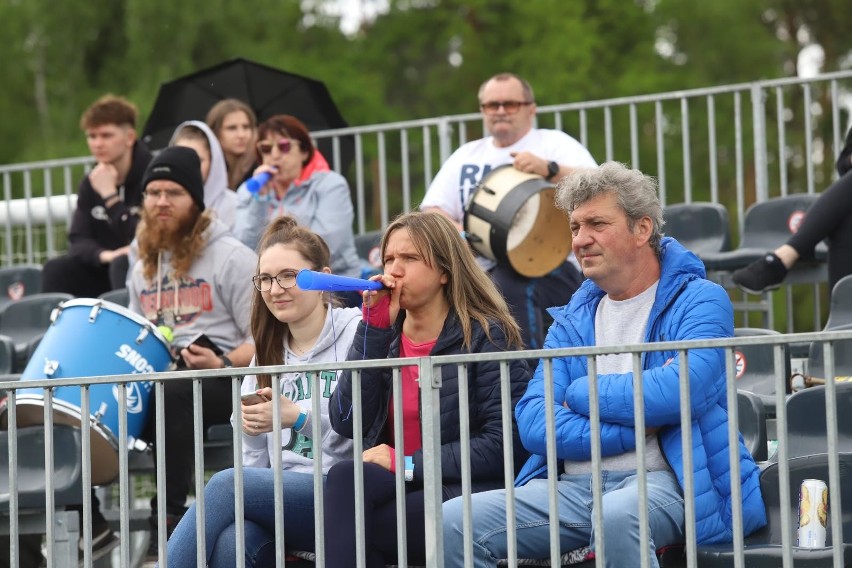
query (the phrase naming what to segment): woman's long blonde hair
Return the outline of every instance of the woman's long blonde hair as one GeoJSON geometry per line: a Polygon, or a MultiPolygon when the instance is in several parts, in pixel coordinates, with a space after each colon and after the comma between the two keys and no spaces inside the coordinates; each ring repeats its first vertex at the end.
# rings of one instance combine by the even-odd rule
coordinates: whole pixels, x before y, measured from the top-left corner
{"type": "MultiPolygon", "coordinates": [[[[275,245],[282,244],[293,248],[309,262],[312,270],[319,271],[330,265],[330,250],[322,238],[308,229],[299,225],[292,216],[280,216],[270,223],[263,235],[258,246],[258,261],[265,251],[275,245]]],[[[289,333],[289,327],[287,323],[279,321],[269,310],[260,292],[255,287],[252,298],[250,326],[256,349],[256,362],[258,366],[282,365],[284,361],[284,341],[289,333]]],[[[271,387],[271,376],[267,374],[257,375],[258,388],[271,387]]],[[[328,297],[324,295],[324,303],[328,306],[329,302],[328,297]]]]}
{"type": "Polygon", "coordinates": [[[523,348],[519,327],[510,312],[505,300],[489,277],[478,264],[467,242],[463,240],[457,228],[442,214],[435,212],[411,212],[399,216],[386,229],[381,242],[382,258],[385,253],[390,235],[397,230],[406,229],[417,251],[424,259],[427,265],[443,272],[448,278],[443,290],[451,311],[456,311],[463,334],[463,345],[470,350],[472,338],[472,320],[478,321],[490,340],[490,322],[497,322],[505,333],[508,347],[523,348]]]}

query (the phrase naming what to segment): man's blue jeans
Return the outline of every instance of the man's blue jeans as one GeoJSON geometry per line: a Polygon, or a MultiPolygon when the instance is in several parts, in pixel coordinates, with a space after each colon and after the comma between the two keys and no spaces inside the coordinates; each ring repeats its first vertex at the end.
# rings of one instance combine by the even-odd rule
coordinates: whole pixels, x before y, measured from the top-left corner
{"type": "MultiPolygon", "coordinates": [[[[274,491],[273,470],[268,468],[244,468],[244,510],[245,564],[247,568],[259,565],[274,565],[275,544],[274,491]]],[[[205,536],[208,567],[213,568],[236,566],[236,534],[234,498],[234,469],[228,469],[215,474],[205,487],[205,536]]],[[[284,531],[287,549],[314,551],[314,504],[313,475],[283,471],[283,513],[284,531]]],[[[170,568],[194,568],[196,564],[197,541],[196,536],[196,507],[194,503],[183,517],[168,541],[168,564],[170,568]]]]}
{"type": "MultiPolygon", "coordinates": [[[[684,542],[684,503],[681,489],[675,475],[670,472],[648,472],[647,479],[650,543],[639,543],[638,480],[635,471],[620,472],[603,471],[603,518],[605,549],[605,566],[612,567],[638,566],[639,553],[644,550],[650,554],[650,566],[657,567],[656,548],[684,542]]],[[[585,546],[594,546],[592,483],[591,474],[579,475],[561,475],[557,485],[560,523],[560,549],[562,553],[585,546]]],[[[548,496],[548,483],[546,479],[536,479],[515,490],[516,537],[518,558],[546,558],[550,555],[548,496]]],[[[505,502],[505,490],[496,490],[472,495],[473,527],[473,565],[478,568],[493,567],[498,559],[508,557],[505,502]]],[[[460,568],[464,567],[463,509],[462,498],[456,498],[443,504],[445,568],[460,568]]]]}

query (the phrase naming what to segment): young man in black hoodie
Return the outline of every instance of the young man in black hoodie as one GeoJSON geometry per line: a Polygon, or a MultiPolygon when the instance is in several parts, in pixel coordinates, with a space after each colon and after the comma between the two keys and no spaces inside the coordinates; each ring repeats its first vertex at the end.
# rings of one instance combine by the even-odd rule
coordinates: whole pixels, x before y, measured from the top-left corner
{"type": "Polygon", "coordinates": [[[66,255],[49,260],[43,267],[43,292],[66,292],[78,297],[96,297],[106,291],[124,287],[128,268],[127,252],[136,230],[142,198],[142,177],[151,159],[151,154],[142,142],[137,140],[136,130],[137,108],[124,98],[107,94],[93,103],[82,115],[80,125],[86,136],[89,149],[96,161],[95,167],[79,183],[77,206],[69,230],[69,250],[66,255]]]}

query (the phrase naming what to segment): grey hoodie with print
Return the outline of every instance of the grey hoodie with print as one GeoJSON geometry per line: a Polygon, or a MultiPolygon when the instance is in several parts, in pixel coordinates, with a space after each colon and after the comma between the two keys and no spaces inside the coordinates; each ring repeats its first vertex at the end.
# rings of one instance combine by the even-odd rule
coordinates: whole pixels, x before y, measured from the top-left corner
{"type": "MultiPolygon", "coordinates": [[[[308,418],[300,432],[296,433],[290,428],[282,428],[282,468],[296,472],[311,473],[313,469],[314,435],[320,430],[312,413],[312,381],[303,373],[281,373],[280,378],[281,393],[308,412],[308,418]]],[[[358,324],[361,320],[361,310],[357,308],[333,308],[328,311],[323,329],[312,351],[298,360],[285,346],[285,364],[332,363],[345,361],[358,324]]],[[[324,472],[339,461],[352,458],[353,440],[338,435],[332,428],[328,414],[328,403],[337,383],[338,372],[331,369],[320,373],[321,401],[322,463],[324,472]]],[[[243,433],[243,465],[249,467],[271,467],[276,452],[272,433],[266,433],[255,436],[243,433]]],[[[257,388],[256,375],[247,375],[240,388],[243,394],[254,392],[257,388]]]]}
{"type": "Polygon", "coordinates": [[[238,241],[218,219],[213,219],[206,232],[207,243],[193,263],[189,272],[176,283],[170,263],[171,253],[161,252],[162,269],[159,280],[155,277],[149,282],[144,278],[142,260],[137,260],[129,272],[129,309],[157,325],[167,325],[173,329],[174,337],[172,344],[181,348],[195,335],[203,332],[226,353],[251,339],[249,326],[250,308],[253,287],[251,279],[257,268],[257,254],[238,241]]]}

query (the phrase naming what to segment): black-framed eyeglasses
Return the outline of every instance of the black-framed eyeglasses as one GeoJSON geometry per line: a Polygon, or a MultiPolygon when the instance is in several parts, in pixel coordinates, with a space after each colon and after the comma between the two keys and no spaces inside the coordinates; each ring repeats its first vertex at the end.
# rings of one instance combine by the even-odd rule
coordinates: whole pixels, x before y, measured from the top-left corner
{"type": "Polygon", "coordinates": [[[150,199],[157,202],[161,196],[165,196],[168,201],[172,202],[184,196],[188,196],[189,192],[184,189],[171,188],[169,189],[147,189],[143,191],[143,194],[146,199],[150,199]]]}
{"type": "Polygon", "coordinates": [[[274,276],[266,274],[261,274],[251,277],[255,287],[259,292],[271,292],[273,280],[277,282],[280,288],[287,289],[294,287],[296,284],[297,271],[290,269],[286,269],[274,276]]]}
{"type": "Polygon", "coordinates": [[[268,141],[262,141],[257,143],[258,152],[265,155],[271,153],[274,146],[277,146],[280,153],[285,154],[289,153],[292,147],[292,140],[285,138],[280,138],[277,142],[273,143],[268,141]]]}
{"type": "Polygon", "coordinates": [[[530,105],[534,103],[530,101],[490,101],[492,102],[480,103],[480,109],[486,113],[495,113],[499,111],[500,107],[503,107],[507,113],[512,114],[517,113],[522,106],[530,105]]]}

